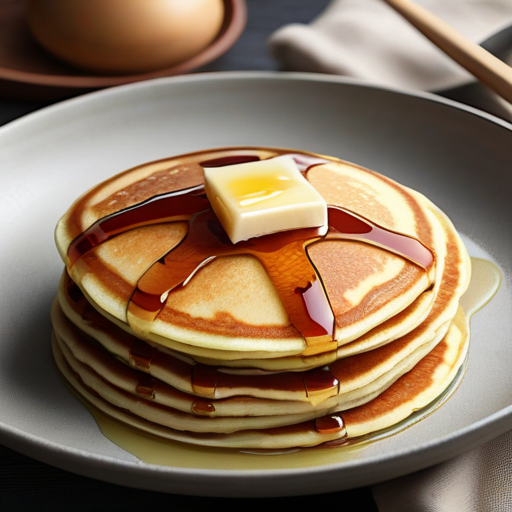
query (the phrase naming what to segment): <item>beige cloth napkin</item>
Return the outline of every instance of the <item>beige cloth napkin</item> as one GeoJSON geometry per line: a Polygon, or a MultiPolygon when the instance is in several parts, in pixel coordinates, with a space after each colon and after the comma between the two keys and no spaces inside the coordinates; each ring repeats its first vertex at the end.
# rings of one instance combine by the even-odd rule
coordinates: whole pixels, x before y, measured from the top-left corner
{"type": "MultiPolygon", "coordinates": [[[[454,87],[462,83],[475,81],[466,72],[428,41],[381,0],[334,0],[320,16],[309,25],[294,24],[283,27],[273,34],[269,41],[269,50],[285,70],[318,72],[344,75],[380,84],[409,89],[437,91],[454,87]]],[[[512,512],[512,431],[487,444],[439,465],[374,486],[373,493],[380,512],[512,512]]],[[[416,0],[421,4],[452,25],[475,42],[481,42],[488,36],[512,22],[512,0],[416,0]]]]}
{"type": "Polygon", "coordinates": [[[373,495],[380,511],[389,512],[512,512],[512,431],[480,447],[446,462],[421,471],[374,486],[373,495]]]}
{"type": "MultiPolygon", "coordinates": [[[[293,24],[283,27],[270,36],[268,43],[269,51],[285,70],[319,72],[343,75],[401,88],[416,89],[433,91],[450,87],[472,79],[468,73],[455,63],[402,18],[382,0],[334,0],[322,14],[309,25],[293,24]]],[[[453,26],[473,41],[480,42],[500,28],[512,22],[512,0],[416,0],[421,4],[453,26]]]]}

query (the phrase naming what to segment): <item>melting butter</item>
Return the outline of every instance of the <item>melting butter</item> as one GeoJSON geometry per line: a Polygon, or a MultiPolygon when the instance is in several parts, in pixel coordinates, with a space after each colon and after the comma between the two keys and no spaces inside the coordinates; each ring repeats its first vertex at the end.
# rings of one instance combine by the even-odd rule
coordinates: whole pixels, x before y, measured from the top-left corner
{"type": "Polygon", "coordinates": [[[205,190],[214,212],[233,243],[260,236],[293,229],[319,227],[327,230],[327,203],[312,185],[303,176],[293,158],[288,155],[264,160],[244,163],[215,168],[204,168],[205,190]]]}

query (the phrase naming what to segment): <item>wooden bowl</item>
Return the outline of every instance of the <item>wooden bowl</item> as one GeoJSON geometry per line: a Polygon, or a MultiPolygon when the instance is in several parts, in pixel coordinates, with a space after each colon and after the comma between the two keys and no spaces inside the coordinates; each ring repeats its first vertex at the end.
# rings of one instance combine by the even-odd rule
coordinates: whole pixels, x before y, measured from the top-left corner
{"type": "Polygon", "coordinates": [[[27,6],[25,0],[0,0],[0,96],[20,99],[41,100],[58,100],[94,90],[153,78],[183,74],[203,66],[217,58],[229,49],[238,39],[245,27],[247,16],[245,0],[224,0],[225,8],[225,19],[217,38],[205,49],[187,61],[171,67],[146,73],[127,75],[91,75],[58,60],[43,49],[34,39],[29,30],[25,15],[27,6]]]}

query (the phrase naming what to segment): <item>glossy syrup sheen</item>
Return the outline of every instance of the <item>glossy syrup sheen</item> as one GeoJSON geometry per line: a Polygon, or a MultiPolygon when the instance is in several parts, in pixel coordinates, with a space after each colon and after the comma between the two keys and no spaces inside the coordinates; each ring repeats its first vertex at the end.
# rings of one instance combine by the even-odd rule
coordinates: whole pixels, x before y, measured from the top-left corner
{"type": "MultiPolygon", "coordinates": [[[[243,388],[263,391],[268,390],[278,390],[295,393],[311,399],[323,399],[338,394],[339,380],[331,373],[329,365],[301,372],[293,372],[246,374],[227,373],[220,368],[192,362],[188,363],[170,354],[159,351],[144,341],[129,334],[105,320],[88,302],[76,284],[66,274],[65,278],[67,301],[81,318],[85,320],[93,329],[97,329],[114,339],[127,353],[127,361],[132,368],[139,371],[141,389],[144,396],[148,394],[147,388],[152,386],[145,374],[150,373],[156,368],[165,368],[167,372],[190,383],[192,391],[199,399],[192,407],[190,412],[194,414],[207,415],[215,412],[215,402],[219,389],[226,390],[243,388]]],[[[102,349],[104,359],[112,356],[102,349]]]]}
{"type": "MultiPolygon", "coordinates": [[[[146,463],[166,466],[201,469],[269,470],[311,467],[357,460],[359,454],[369,443],[399,433],[429,415],[446,402],[457,387],[464,374],[463,367],[458,376],[447,391],[431,404],[390,429],[363,437],[335,442],[309,449],[293,449],[268,452],[262,451],[218,449],[195,446],[166,440],[143,432],[115,420],[88,404],[87,404],[102,432],[108,439],[146,463]]],[[[472,279],[468,290],[461,300],[468,322],[470,317],[489,302],[498,290],[501,282],[501,274],[497,266],[490,261],[478,258],[472,258],[472,279]]],[[[335,418],[328,418],[317,422],[322,428],[329,429],[339,420],[335,418]]]]}
{"type": "MultiPolygon", "coordinates": [[[[148,269],[138,282],[127,308],[128,323],[141,338],[151,331],[152,323],[164,307],[168,294],[184,286],[199,269],[218,257],[239,254],[254,255],[264,267],[282,301],[291,323],[305,339],[307,347],[302,355],[310,355],[334,350],[334,315],[322,281],[308,255],[306,247],[323,239],[336,240],[355,240],[376,245],[401,256],[427,270],[433,265],[435,258],[433,252],[416,239],[381,227],[345,209],[335,206],[328,206],[329,231],[323,236],[317,228],[300,229],[263,236],[232,244],[212,211],[205,195],[203,185],[162,194],[100,219],[72,242],[68,250],[68,266],[72,267],[84,254],[105,241],[129,229],[150,224],[188,220],[188,233],[181,243],[148,269]]],[[[222,166],[258,160],[257,155],[237,155],[199,162],[202,167],[222,166]]],[[[307,172],[311,167],[332,161],[303,154],[289,153],[307,179],[307,172]]]]}
{"type": "MultiPolygon", "coordinates": [[[[199,186],[188,189],[161,195],[100,220],[76,240],[75,262],[90,249],[125,230],[137,226],[157,222],[170,222],[187,218],[190,226],[188,235],[184,240],[200,242],[207,240],[204,244],[209,250],[208,255],[200,254],[190,272],[185,272],[177,277],[174,272],[159,274],[161,288],[145,290],[143,281],[148,274],[144,275],[139,282],[129,307],[133,304],[141,310],[135,310],[135,316],[144,317],[148,327],[166,302],[162,298],[170,291],[184,285],[194,272],[213,258],[234,252],[224,252],[226,246],[235,247],[243,254],[254,254],[264,265],[281,297],[293,323],[311,344],[320,339],[320,344],[325,343],[326,333],[332,340],[332,334],[328,330],[330,305],[320,280],[307,255],[306,247],[324,237],[309,230],[295,230],[290,237],[282,233],[275,237],[271,235],[233,245],[228,240],[220,225],[209,209],[201,209],[202,191],[199,186]],[[278,280],[272,279],[271,264],[264,264],[266,254],[270,263],[275,263],[280,252],[290,255],[300,254],[311,276],[304,284],[300,282],[286,283],[288,289],[280,293],[278,280]],[[306,328],[300,328],[290,313],[290,302],[285,294],[291,289],[300,296],[307,321],[306,328]],[[188,204],[194,203],[192,207],[183,212],[174,201],[175,210],[157,210],[169,199],[180,197],[188,204]],[[96,228],[101,236],[91,236],[96,228]],[[139,304],[134,298],[140,291],[139,304]],[[107,223],[115,217],[115,223],[107,223]],[[85,238],[89,241],[81,246],[85,238]],[[197,233],[208,236],[201,238],[197,233]],[[185,198],[194,198],[190,202],[185,198]]],[[[434,262],[434,254],[415,239],[384,229],[344,209],[330,206],[329,211],[329,230],[326,239],[350,239],[363,241],[378,245],[392,252],[399,254],[427,270],[434,262]]],[[[218,376],[214,369],[198,365],[192,372],[192,385],[195,393],[208,396],[217,385],[218,376]]],[[[342,414],[332,414],[314,421],[314,429],[321,433],[344,432],[342,414]]],[[[133,366],[147,371],[152,363],[153,353],[146,353],[135,344],[130,349],[130,359],[133,366]]],[[[318,382],[311,378],[308,385],[304,382],[306,391],[312,394],[325,389],[326,383],[330,380],[332,386],[337,385],[329,371],[320,372],[318,382]]],[[[192,405],[193,413],[207,416],[215,405],[207,400],[199,399],[192,405]]],[[[137,388],[142,397],[152,399],[151,379],[146,379],[137,388]]],[[[300,155],[306,161],[297,159],[305,174],[312,165],[327,162],[321,158],[307,164],[307,157],[300,155]]],[[[174,249],[158,263],[165,269],[168,257],[175,253],[174,249]]],[[[345,443],[343,438],[331,444],[336,446],[345,443]]],[[[192,243],[191,253],[200,252],[192,243]]],[[[243,157],[237,156],[236,163],[243,161],[243,157]]],[[[183,259],[177,257],[176,261],[183,263],[183,259]]],[[[177,248],[187,244],[182,242],[177,248]]]]}

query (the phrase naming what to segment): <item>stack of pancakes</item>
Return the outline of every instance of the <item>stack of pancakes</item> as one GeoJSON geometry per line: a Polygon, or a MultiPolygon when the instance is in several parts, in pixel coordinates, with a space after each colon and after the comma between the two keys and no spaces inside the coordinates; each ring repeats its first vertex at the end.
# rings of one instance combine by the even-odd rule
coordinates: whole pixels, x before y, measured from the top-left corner
{"type": "MultiPolygon", "coordinates": [[[[269,148],[238,148],[205,151],[141,165],[103,182],[77,200],[59,222],[56,231],[57,247],[66,266],[52,310],[55,360],[66,379],[86,401],[120,421],[164,438],[201,445],[236,448],[270,449],[342,443],[393,426],[434,400],[450,385],[465,359],[469,335],[459,301],[470,280],[470,259],[449,219],[422,195],[376,173],[330,157],[315,158],[310,153],[293,151],[294,157],[314,158],[305,175],[331,207],[339,207],[384,231],[398,234],[423,246],[433,257],[425,267],[395,247],[366,240],[325,236],[302,248],[328,299],[334,322],[333,337],[307,338],[291,319],[286,303],[259,257],[240,250],[218,256],[215,251],[182,282],[162,294],[157,315],[140,322],[130,316],[133,298],[142,277],[190,239],[194,220],[205,213],[135,223],[95,242],[72,259],[69,252],[91,227],[166,193],[200,185],[203,180],[202,162],[271,158],[292,152],[269,148]]],[[[294,283],[293,262],[283,253],[276,273],[298,291],[302,283],[294,283]]],[[[172,264],[177,270],[187,259],[173,258],[172,264]]]]}

